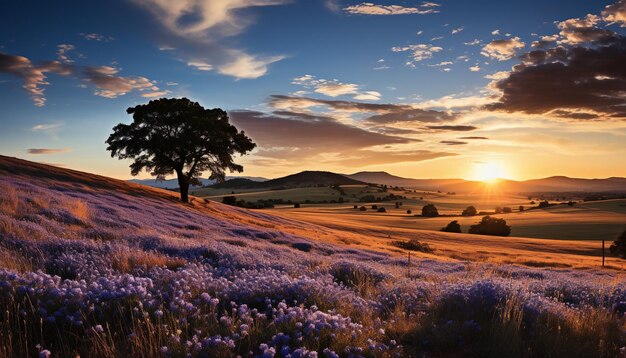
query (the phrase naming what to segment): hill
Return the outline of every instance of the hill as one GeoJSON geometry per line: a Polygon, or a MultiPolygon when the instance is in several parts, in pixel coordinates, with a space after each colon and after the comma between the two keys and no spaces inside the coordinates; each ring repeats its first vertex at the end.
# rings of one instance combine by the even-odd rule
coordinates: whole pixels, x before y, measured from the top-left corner
{"type": "Polygon", "coordinates": [[[518,181],[503,179],[498,180],[496,186],[482,182],[459,179],[417,179],[398,177],[385,172],[359,172],[345,176],[359,181],[411,188],[430,191],[435,190],[461,192],[475,192],[484,190],[486,186],[492,186],[496,189],[503,192],[517,192],[521,193],[542,192],[626,192],[626,178],[616,177],[601,179],[570,178],[565,176],[555,176],[546,178],[518,181]]]}
{"type": "Polygon", "coordinates": [[[334,173],[325,171],[304,171],[302,172],[262,182],[254,182],[250,180],[231,180],[211,186],[212,188],[229,189],[249,189],[253,188],[264,189],[291,188],[315,187],[322,186],[345,185],[365,185],[366,183],[334,173]]]}
{"type": "MultiPolygon", "coordinates": [[[[172,179],[161,180],[151,179],[132,179],[128,180],[129,182],[148,186],[165,189],[178,189],[179,185],[177,179],[172,179]]],[[[266,181],[268,179],[261,177],[249,177],[245,176],[239,177],[227,176],[225,180],[234,180],[243,179],[258,182],[266,181]]],[[[201,185],[197,186],[191,186],[196,188],[208,186],[216,184],[216,181],[211,179],[205,178],[200,178],[201,185]]]]}
{"type": "Polygon", "coordinates": [[[358,231],[333,229],[259,211],[249,211],[195,198],[185,205],[178,203],[175,193],[91,174],[0,156],[0,306],[0,357],[60,356],[111,357],[196,357],[263,356],[334,357],[355,355],[372,357],[407,356],[485,356],[486,346],[492,356],[521,356],[530,352],[537,356],[618,356],[626,337],[623,331],[626,279],[615,270],[551,270],[514,266],[484,258],[513,258],[534,264],[542,252],[544,259],[583,264],[598,258],[597,249],[588,243],[523,239],[459,235],[389,227],[379,230],[364,224],[358,231]],[[410,266],[396,242],[411,237],[431,245],[432,252],[414,251],[410,266]],[[469,255],[460,262],[453,257],[460,252],[469,255]]]}

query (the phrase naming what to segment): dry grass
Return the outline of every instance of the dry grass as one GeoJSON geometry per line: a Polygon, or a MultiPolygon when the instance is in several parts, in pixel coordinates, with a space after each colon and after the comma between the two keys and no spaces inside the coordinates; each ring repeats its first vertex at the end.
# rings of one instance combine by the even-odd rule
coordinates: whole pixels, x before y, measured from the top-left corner
{"type": "Polygon", "coordinates": [[[181,258],[176,258],[152,252],[137,250],[129,251],[123,250],[119,250],[112,255],[112,267],[119,272],[128,273],[132,273],[135,269],[140,268],[165,267],[171,270],[174,270],[183,266],[188,262],[181,258]]]}

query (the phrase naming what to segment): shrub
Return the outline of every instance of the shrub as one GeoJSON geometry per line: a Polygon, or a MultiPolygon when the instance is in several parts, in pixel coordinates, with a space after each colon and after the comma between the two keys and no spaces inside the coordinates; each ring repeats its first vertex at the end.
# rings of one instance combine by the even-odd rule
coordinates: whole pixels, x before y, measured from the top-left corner
{"type": "Polygon", "coordinates": [[[469,232],[471,234],[485,235],[500,236],[509,236],[511,231],[511,227],[507,225],[504,219],[490,217],[485,215],[479,223],[470,227],[469,232]]]}
{"type": "Polygon", "coordinates": [[[427,217],[435,217],[439,216],[439,214],[437,208],[432,204],[426,204],[422,209],[422,216],[427,217]]]}
{"type": "Polygon", "coordinates": [[[362,211],[366,211],[367,209],[365,206],[361,206],[359,210],[362,211]]]}
{"type": "Polygon", "coordinates": [[[610,251],[612,254],[622,258],[622,259],[626,259],[626,229],[613,243],[610,247],[610,251]]]}
{"type": "Polygon", "coordinates": [[[502,210],[503,213],[510,213],[512,212],[512,208],[508,207],[503,207],[502,210]]]}
{"type": "Polygon", "coordinates": [[[299,203],[295,203],[294,206],[294,208],[300,208],[300,204],[299,203]]]}
{"type": "Polygon", "coordinates": [[[381,213],[385,213],[386,211],[387,210],[383,207],[381,207],[377,209],[377,212],[381,213]]]}
{"type": "Polygon", "coordinates": [[[406,211],[407,214],[412,214],[412,210],[409,209],[407,210],[406,211]]]}
{"type": "Polygon", "coordinates": [[[463,210],[462,215],[463,216],[475,216],[477,213],[477,209],[473,206],[468,206],[467,208],[463,210]]]}
{"type": "Polygon", "coordinates": [[[524,206],[520,205],[518,209],[519,209],[520,213],[521,212],[525,210],[524,206]]]}
{"type": "Polygon", "coordinates": [[[225,196],[224,198],[223,196],[222,202],[223,204],[232,205],[236,205],[237,201],[237,198],[234,196],[225,196]]]}
{"type": "Polygon", "coordinates": [[[457,220],[453,220],[455,221],[452,221],[445,227],[440,230],[440,231],[445,232],[462,233],[461,227],[457,220]]]}
{"type": "Polygon", "coordinates": [[[503,211],[502,207],[499,207],[499,206],[495,208],[495,213],[498,214],[502,213],[503,211]]]}
{"type": "Polygon", "coordinates": [[[538,206],[540,208],[545,208],[550,206],[551,205],[547,200],[543,200],[545,201],[540,202],[538,206]]]}
{"type": "Polygon", "coordinates": [[[568,201],[567,205],[570,206],[570,207],[575,205],[575,202],[571,201],[568,201]]]}
{"type": "Polygon", "coordinates": [[[371,206],[372,211],[373,210],[377,210],[378,208],[379,207],[375,204],[371,206]]]}
{"type": "Polygon", "coordinates": [[[355,204],[353,207],[354,209],[358,209],[358,205],[355,204]]]}
{"type": "Polygon", "coordinates": [[[421,252],[430,253],[434,251],[428,244],[419,242],[417,239],[411,239],[411,240],[407,242],[403,241],[398,241],[392,242],[392,245],[409,251],[417,251],[421,252]]]}

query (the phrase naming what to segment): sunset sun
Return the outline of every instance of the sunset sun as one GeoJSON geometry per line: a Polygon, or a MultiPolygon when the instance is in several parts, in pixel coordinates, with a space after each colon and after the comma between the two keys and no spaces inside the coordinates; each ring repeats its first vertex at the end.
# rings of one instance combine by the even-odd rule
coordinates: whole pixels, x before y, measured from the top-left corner
{"type": "Polygon", "coordinates": [[[475,164],[474,173],[474,179],[480,181],[488,183],[494,183],[498,179],[504,177],[506,173],[503,167],[499,163],[493,162],[481,162],[475,164]]]}

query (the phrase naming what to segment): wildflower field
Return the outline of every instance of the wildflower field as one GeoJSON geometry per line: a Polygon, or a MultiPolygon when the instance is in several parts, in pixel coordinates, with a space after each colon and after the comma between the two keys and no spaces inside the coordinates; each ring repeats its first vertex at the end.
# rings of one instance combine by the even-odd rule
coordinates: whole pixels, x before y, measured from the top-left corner
{"type": "Polygon", "coordinates": [[[399,357],[403,356],[426,357],[478,356],[497,357],[620,357],[626,349],[626,282],[623,273],[613,270],[545,269],[420,257],[414,259],[409,277],[405,255],[340,245],[258,224],[272,222],[305,230],[308,225],[269,215],[261,211],[249,211],[199,199],[188,205],[178,204],[173,194],[101,177],[0,157],[0,357],[189,357],[399,357]]]}

